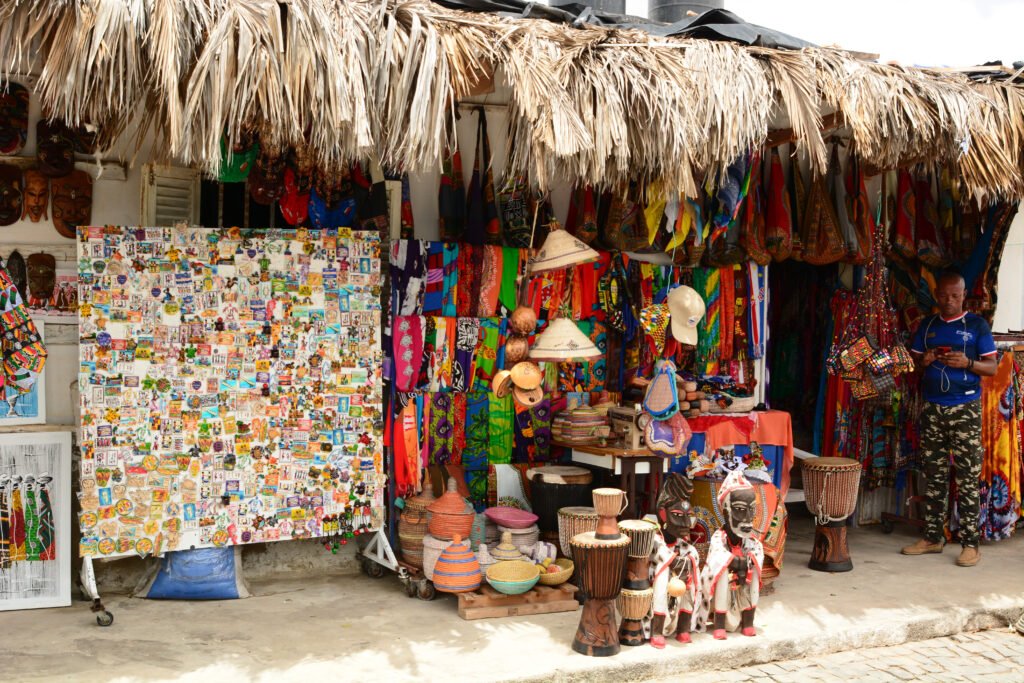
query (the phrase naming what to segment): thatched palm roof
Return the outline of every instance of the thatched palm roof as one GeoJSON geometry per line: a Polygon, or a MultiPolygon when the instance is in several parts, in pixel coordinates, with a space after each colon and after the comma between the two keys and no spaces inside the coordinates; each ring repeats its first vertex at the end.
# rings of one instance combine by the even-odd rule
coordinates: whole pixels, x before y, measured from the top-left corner
{"type": "Polygon", "coordinates": [[[702,40],[656,37],[642,31],[570,26],[544,21],[456,11],[422,0],[0,0],[0,58],[8,71],[33,69],[40,74],[37,90],[47,115],[99,125],[108,141],[139,121],[155,129],[170,156],[216,173],[222,133],[233,139],[244,130],[259,130],[263,144],[283,147],[307,145],[324,168],[374,155],[386,167],[415,171],[437,167],[454,130],[454,103],[471,90],[482,73],[497,72],[510,85],[510,172],[526,172],[542,190],[557,182],[579,181],[608,186],[629,178],[662,178],[671,187],[693,191],[699,178],[722,169],[738,155],[763,143],[779,111],[797,133],[797,147],[819,171],[827,161],[821,114],[837,112],[862,160],[880,169],[920,162],[957,165],[969,197],[1024,197],[1024,90],[1008,81],[976,82],[965,75],[860,61],[841,51],[821,48],[785,51],[702,40]]]}

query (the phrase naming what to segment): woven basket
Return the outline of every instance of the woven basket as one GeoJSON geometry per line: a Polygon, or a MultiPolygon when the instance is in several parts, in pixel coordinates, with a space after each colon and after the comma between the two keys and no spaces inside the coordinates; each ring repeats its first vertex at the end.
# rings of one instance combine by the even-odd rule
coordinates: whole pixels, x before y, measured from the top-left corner
{"type": "Polygon", "coordinates": [[[542,585],[553,586],[560,585],[569,580],[574,570],[574,564],[572,560],[562,558],[553,562],[552,566],[556,565],[562,569],[556,573],[550,573],[543,570],[539,577],[539,581],[542,585]]]}
{"type": "Polygon", "coordinates": [[[424,574],[428,580],[432,580],[434,567],[442,552],[450,545],[452,541],[447,539],[438,539],[430,535],[426,535],[423,540],[423,566],[424,574]]]}
{"type": "Polygon", "coordinates": [[[486,544],[482,544],[476,554],[482,572],[485,578],[486,578],[487,569],[498,562],[493,556],[491,556],[486,544]]]}
{"type": "Polygon", "coordinates": [[[517,560],[515,561],[507,561],[497,562],[488,569],[488,577],[495,580],[507,582],[517,582],[526,581],[539,576],[540,570],[539,566],[524,560],[517,560]]]}
{"type": "Polygon", "coordinates": [[[458,493],[455,478],[449,478],[447,492],[433,503],[428,506],[429,517],[428,524],[429,533],[436,538],[451,540],[457,535],[463,538],[469,538],[471,534],[474,520],[476,514],[471,505],[458,493]]]}
{"type": "Polygon", "coordinates": [[[435,587],[438,591],[453,593],[469,592],[477,589],[481,581],[481,572],[479,562],[470,549],[469,544],[457,536],[453,542],[442,552],[433,569],[433,580],[435,587]]]}
{"type": "Polygon", "coordinates": [[[415,568],[419,569],[423,569],[423,557],[424,555],[422,549],[418,551],[413,551],[402,549],[401,552],[401,557],[405,563],[415,568]]]}
{"type": "Polygon", "coordinates": [[[478,550],[481,545],[486,543],[487,517],[482,513],[477,513],[474,518],[470,538],[471,547],[474,551],[478,550]]]}
{"type": "Polygon", "coordinates": [[[511,540],[513,545],[518,548],[525,546],[532,548],[539,541],[540,535],[539,527],[535,524],[526,528],[520,529],[514,529],[501,526],[498,527],[502,534],[507,533],[511,533],[511,540]]]}

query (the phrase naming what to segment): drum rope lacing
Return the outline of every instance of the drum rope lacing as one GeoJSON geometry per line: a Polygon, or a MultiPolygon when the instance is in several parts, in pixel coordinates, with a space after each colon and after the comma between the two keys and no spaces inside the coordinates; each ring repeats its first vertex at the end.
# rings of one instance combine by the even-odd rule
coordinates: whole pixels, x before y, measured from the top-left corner
{"type": "Polygon", "coordinates": [[[825,471],[822,483],[821,495],[818,500],[816,515],[816,521],[819,526],[823,526],[829,523],[841,521],[847,518],[848,515],[833,518],[825,513],[825,505],[828,479],[836,472],[830,471],[825,471]]]}

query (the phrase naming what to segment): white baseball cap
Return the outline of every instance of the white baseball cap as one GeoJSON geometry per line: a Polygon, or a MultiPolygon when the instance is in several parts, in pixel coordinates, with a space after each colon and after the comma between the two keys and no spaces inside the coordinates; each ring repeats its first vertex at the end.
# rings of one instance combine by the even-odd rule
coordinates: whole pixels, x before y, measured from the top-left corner
{"type": "Polygon", "coordinates": [[[705,302],[695,290],[687,286],[681,286],[674,289],[668,294],[667,301],[671,317],[671,329],[673,337],[681,343],[696,346],[698,341],[697,325],[704,316],[706,311],[705,302]]]}

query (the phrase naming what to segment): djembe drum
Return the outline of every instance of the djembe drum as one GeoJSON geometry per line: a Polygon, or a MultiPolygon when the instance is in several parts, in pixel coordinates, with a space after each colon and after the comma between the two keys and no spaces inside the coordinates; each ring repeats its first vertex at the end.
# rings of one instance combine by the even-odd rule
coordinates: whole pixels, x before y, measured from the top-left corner
{"type": "Polygon", "coordinates": [[[642,621],[649,613],[653,604],[654,594],[653,588],[648,588],[641,590],[632,590],[624,587],[617,600],[617,606],[622,620],[619,632],[619,638],[621,645],[634,646],[642,645],[645,641],[642,621]]]}
{"type": "Polygon", "coordinates": [[[815,537],[809,567],[814,570],[832,572],[843,572],[852,570],[853,566],[848,550],[846,520],[855,511],[862,467],[858,461],[849,458],[829,457],[807,459],[802,463],[805,499],[808,510],[816,517],[815,537]]]}
{"type": "Polygon", "coordinates": [[[649,569],[650,563],[650,557],[654,544],[654,538],[658,528],[656,524],[647,520],[623,520],[618,523],[618,527],[621,533],[629,537],[631,541],[628,551],[628,560],[627,571],[624,588],[636,591],[645,589],[650,587],[649,569]]]}
{"type": "Polygon", "coordinates": [[[599,517],[596,533],[598,538],[608,540],[617,539],[620,535],[616,521],[617,517],[625,510],[628,504],[626,493],[622,490],[614,488],[599,488],[592,491],[593,503],[599,517]]]}
{"type": "Polygon", "coordinates": [[[570,541],[580,589],[586,596],[579,625],[572,646],[574,651],[590,656],[609,656],[617,654],[620,650],[618,631],[615,624],[614,603],[621,590],[631,541],[628,536],[622,535],[615,539],[601,539],[594,530],[575,535],[570,541]]]}
{"type": "Polygon", "coordinates": [[[568,559],[574,559],[570,542],[575,535],[588,531],[596,531],[599,517],[595,508],[587,506],[569,506],[558,509],[558,521],[559,543],[562,552],[568,559]]]}

